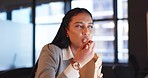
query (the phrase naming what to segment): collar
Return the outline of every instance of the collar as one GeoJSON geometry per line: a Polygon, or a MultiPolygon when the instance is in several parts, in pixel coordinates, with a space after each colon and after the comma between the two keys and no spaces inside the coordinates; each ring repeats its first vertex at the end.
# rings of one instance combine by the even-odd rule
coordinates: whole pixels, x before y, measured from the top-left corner
{"type": "Polygon", "coordinates": [[[64,49],[62,49],[63,55],[63,60],[68,60],[74,57],[74,56],[70,47],[70,45],[68,48],[64,49]]]}

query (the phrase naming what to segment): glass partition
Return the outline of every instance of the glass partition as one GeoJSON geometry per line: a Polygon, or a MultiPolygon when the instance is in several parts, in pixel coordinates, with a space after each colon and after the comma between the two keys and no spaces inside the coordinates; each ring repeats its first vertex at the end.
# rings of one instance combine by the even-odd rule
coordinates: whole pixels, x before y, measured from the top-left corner
{"type": "Polygon", "coordinates": [[[0,20],[0,38],[1,36],[0,43],[0,70],[6,70],[16,68],[27,67],[31,67],[32,65],[32,59],[31,61],[32,57],[32,24],[24,24],[8,21],[4,21],[0,20]]]}

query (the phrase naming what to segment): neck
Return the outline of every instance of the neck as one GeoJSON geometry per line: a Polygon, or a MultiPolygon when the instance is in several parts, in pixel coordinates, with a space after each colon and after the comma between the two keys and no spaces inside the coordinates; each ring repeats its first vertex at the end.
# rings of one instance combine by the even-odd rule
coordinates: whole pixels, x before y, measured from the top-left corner
{"type": "Polygon", "coordinates": [[[77,52],[78,48],[73,46],[74,45],[70,45],[71,50],[74,56],[75,56],[76,52],[77,52]]]}

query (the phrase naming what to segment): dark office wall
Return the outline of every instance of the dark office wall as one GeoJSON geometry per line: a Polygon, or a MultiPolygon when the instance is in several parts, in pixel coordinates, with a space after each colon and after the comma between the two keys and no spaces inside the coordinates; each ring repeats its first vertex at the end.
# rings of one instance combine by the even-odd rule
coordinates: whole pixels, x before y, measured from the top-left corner
{"type": "Polygon", "coordinates": [[[148,46],[147,41],[148,43],[147,35],[148,37],[147,30],[148,32],[147,28],[146,17],[146,13],[148,10],[148,0],[131,0],[127,1],[129,2],[128,4],[129,8],[128,12],[129,16],[129,66],[132,67],[133,71],[135,74],[137,78],[144,78],[144,77],[148,72],[148,52],[147,48],[148,46]]]}

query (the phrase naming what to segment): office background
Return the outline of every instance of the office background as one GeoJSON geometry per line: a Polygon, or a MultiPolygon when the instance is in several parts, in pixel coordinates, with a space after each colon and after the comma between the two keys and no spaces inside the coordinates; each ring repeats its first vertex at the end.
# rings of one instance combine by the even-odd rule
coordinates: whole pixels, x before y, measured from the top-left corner
{"type": "Polygon", "coordinates": [[[121,67],[125,69],[120,76],[122,76],[125,78],[123,74],[125,74],[124,71],[128,71],[136,77],[139,78],[143,78],[148,72],[148,53],[147,49],[148,45],[147,36],[147,20],[146,16],[148,9],[148,1],[144,0],[86,0],[47,0],[42,1],[40,0],[34,1],[36,0],[30,1],[31,0],[25,1],[16,1],[12,2],[11,0],[0,0],[0,37],[1,35],[0,44],[0,70],[3,71],[16,69],[23,68],[31,68],[35,63],[40,53],[42,47],[46,44],[51,42],[55,35],[57,31],[63,16],[66,12],[72,8],[78,7],[82,7],[86,8],[93,14],[94,22],[94,35],[93,39],[96,44],[95,51],[102,57],[103,61],[103,66],[104,78],[112,77],[113,78],[122,78],[115,74],[120,71],[116,71],[117,67],[121,67]]]}

